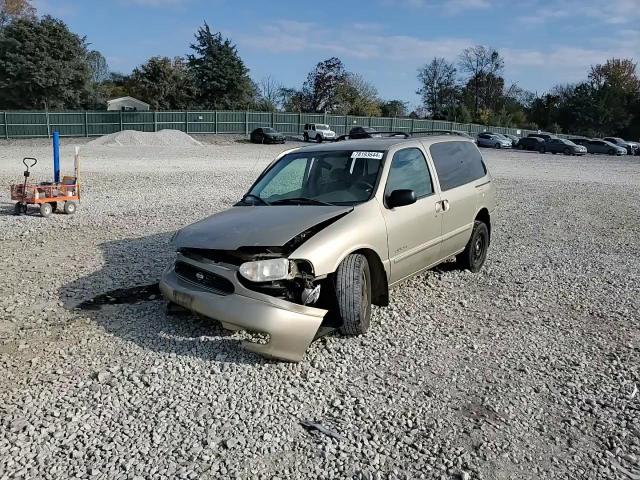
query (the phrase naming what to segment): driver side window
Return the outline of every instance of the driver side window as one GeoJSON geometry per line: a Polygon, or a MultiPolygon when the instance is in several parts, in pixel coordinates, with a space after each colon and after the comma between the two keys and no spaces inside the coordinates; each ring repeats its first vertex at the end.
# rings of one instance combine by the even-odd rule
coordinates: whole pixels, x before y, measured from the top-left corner
{"type": "Polygon", "coordinates": [[[385,191],[385,195],[389,195],[392,191],[402,189],[408,189],[413,190],[418,198],[424,197],[433,194],[433,189],[431,176],[423,153],[418,148],[408,148],[396,152],[391,163],[387,180],[385,191]]]}

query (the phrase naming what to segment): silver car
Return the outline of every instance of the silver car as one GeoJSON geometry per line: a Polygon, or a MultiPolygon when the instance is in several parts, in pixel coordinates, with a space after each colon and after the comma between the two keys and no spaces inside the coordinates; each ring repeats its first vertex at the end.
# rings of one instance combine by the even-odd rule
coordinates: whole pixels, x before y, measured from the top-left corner
{"type": "Polygon", "coordinates": [[[266,168],[236,206],[179,230],[173,238],[178,257],[165,269],[159,286],[169,301],[221,322],[228,329],[267,333],[268,343],[244,343],[250,351],[290,361],[300,361],[310,343],[323,332],[334,328],[346,335],[364,335],[370,327],[371,305],[388,306],[391,287],[454,256],[460,268],[479,272],[487,257],[495,205],[495,186],[478,149],[471,140],[451,135],[420,138],[386,138],[345,141],[286,151],[266,168]]]}
{"type": "Polygon", "coordinates": [[[500,134],[488,133],[480,133],[477,137],[477,145],[481,147],[498,148],[496,149],[507,148],[512,148],[512,140],[500,134]]]}

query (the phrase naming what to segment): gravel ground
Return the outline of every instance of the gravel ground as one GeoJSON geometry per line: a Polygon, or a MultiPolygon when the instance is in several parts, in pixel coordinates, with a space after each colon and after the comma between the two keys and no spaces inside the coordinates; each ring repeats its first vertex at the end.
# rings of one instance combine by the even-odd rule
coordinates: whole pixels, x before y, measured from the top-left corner
{"type": "MultiPolygon", "coordinates": [[[[324,337],[311,346],[302,364],[272,362],[239,349],[241,334],[224,332],[215,322],[190,316],[167,315],[164,302],[151,287],[128,299],[113,294],[110,304],[94,311],[74,308],[81,302],[120,288],[154,284],[172,255],[166,241],[176,229],[231,205],[282,147],[229,143],[185,148],[83,146],[84,197],[76,215],[13,217],[6,186],[0,194],[0,478],[80,478],[103,479],[192,478],[418,478],[471,479],[640,478],[640,261],[638,256],[640,188],[640,158],[591,156],[581,158],[488,150],[483,151],[498,186],[499,211],[488,261],[480,275],[457,271],[445,266],[413,279],[392,292],[390,308],[374,310],[371,332],[361,338],[324,337]],[[304,429],[300,421],[313,421],[325,428],[321,431],[304,429]]],[[[0,143],[0,186],[20,180],[23,168],[19,159],[26,155],[42,158],[34,176],[48,177],[51,168],[50,147],[41,141],[0,143]]],[[[63,142],[63,167],[71,170],[72,140],[63,142]]]]}

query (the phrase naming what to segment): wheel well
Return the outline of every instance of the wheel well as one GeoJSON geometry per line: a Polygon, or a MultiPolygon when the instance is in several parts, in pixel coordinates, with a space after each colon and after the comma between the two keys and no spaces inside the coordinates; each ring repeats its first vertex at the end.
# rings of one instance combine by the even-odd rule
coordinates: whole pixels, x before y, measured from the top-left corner
{"type": "Polygon", "coordinates": [[[389,306],[389,294],[388,283],[385,269],[379,257],[375,251],[368,249],[362,249],[354,252],[364,255],[368,262],[371,274],[372,292],[372,304],[379,306],[389,306]]]}
{"type": "Polygon", "coordinates": [[[486,208],[482,208],[477,214],[475,218],[476,221],[480,221],[484,223],[487,227],[489,234],[489,240],[491,237],[491,228],[490,215],[487,209],[486,208]]]}

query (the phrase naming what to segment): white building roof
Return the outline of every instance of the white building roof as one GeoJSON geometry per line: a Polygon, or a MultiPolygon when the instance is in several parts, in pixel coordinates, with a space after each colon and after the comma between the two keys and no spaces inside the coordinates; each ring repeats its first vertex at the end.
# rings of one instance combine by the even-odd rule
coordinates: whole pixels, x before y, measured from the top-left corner
{"type": "Polygon", "coordinates": [[[135,103],[148,107],[151,106],[147,103],[130,96],[124,96],[126,97],[121,97],[113,99],[107,101],[108,106],[109,105],[113,103],[124,101],[127,101],[135,103]]]}

